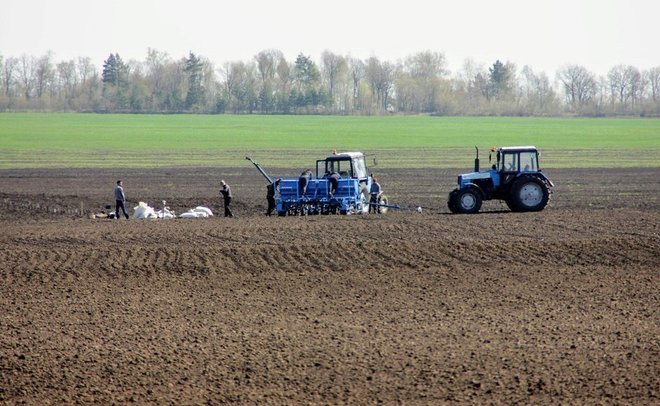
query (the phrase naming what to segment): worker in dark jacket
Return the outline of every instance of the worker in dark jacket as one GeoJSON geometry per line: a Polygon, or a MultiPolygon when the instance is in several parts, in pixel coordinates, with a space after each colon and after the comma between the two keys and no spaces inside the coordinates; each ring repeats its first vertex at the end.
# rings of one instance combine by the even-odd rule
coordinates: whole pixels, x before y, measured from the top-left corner
{"type": "Polygon", "coordinates": [[[300,174],[299,181],[299,191],[301,196],[302,196],[306,193],[307,187],[307,186],[313,175],[312,171],[308,169],[304,171],[300,174]]]}
{"type": "Polygon", "coordinates": [[[224,204],[224,217],[233,217],[233,214],[231,210],[230,205],[232,198],[232,194],[230,186],[223,180],[221,180],[221,188],[219,192],[223,196],[224,204]]]}
{"type": "Polygon", "coordinates": [[[337,172],[332,171],[327,175],[330,185],[330,195],[332,196],[337,192],[339,181],[341,177],[337,172]]]}
{"type": "Polygon", "coordinates": [[[121,209],[126,219],[129,219],[129,216],[125,208],[125,202],[126,200],[122,185],[123,184],[121,180],[117,180],[114,192],[116,201],[116,205],[115,218],[119,219],[120,215],[119,210],[121,209]]]}
{"type": "Polygon", "coordinates": [[[272,183],[267,185],[267,198],[268,206],[266,214],[267,216],[271,216],[271,214],[276,207],[276,203],[275,198],[276,191],[279,186],[281,179],[279,178],[272,183]]]}
{"type": "Polygon", "coordinates": [[[378,183],[378,179],[374,176],[372,179],[372,183],[370,189],[370,196],[369,213],[373,212],[380,213],[380,208],[378,205],[378,201],[380,196],[382,192],[380,184],[378,183]]]}

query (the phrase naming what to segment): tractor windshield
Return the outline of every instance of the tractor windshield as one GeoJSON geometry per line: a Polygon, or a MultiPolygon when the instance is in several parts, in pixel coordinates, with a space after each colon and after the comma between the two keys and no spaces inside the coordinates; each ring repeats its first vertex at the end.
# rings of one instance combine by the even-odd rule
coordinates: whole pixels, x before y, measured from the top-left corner
{"type": "Polygon", "coordinates": [[[366,180],[368,176],[368,171],[364,156],[353,156],[343,155],[345,156],[330,157],[324,160],[317,160],[317,177],[321,177],[333,172],[338,173],[343,178],[348,178],[359,179],[362,181],[366,180]]]}
{"type": "Polygon", "coordinates": [[[503,155],[501,171],[508,172],[517,172],[518,170],[518,154],[512,153],[505,153],[503,155]]]}
{"type": "Polygon", "coordinates": [[[505,152],[502,156],[500,171],[504,172],[537,171],[539,170],[538,165],[538,157],[535,151],[517,151],[513,152],[505,152]]]}
{"type": "Polygon", "coordinates": [[[331,173],[335,172],[339,174],[343,178],[352,178],[352,172],[351,161],[350,159],[340,160],[331,160],[326,160],[325,173],[331,173]]]}
{"type": "Polygon", "coordinates": [[[520,166],[522,169],[522,171],[538,171],[537,156],[536,152],[520,152],[520,166]]]}
{"type": "Polygon", "coordinates": [[[353,178],[354,177],[360,179],[366,178],[367,176],[367,169],[364,157],[358,157],[360,158],[355,158],[353,162],[354,172],[355,170],[353,178]]]}

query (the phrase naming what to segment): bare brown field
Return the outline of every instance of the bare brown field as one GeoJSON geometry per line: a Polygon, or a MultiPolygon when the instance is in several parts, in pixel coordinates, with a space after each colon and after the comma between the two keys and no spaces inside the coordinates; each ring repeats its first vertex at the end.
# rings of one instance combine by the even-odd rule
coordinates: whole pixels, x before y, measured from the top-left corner
{"type": "Polygon", "coordinates": [[[550,205],[541,213],[510,213],[502,202],[486,202],[479,215],[449,215],[445,203],[458,171],[413,169],[382,170],[378,173],[389,199],[406,207],[424,206],[424,213],[402,211],[379,215],[347,216],[265,217],[265,185],[253,167],[226,169],[201,168],[117,171],[89,170],[0,170],[0,404],[372,404],[658,404],[660,392],[660,168],[595,170],[549,170],[548,175],[557,184],[550,205]],[[157,207],[163,199],[177,213],[204,204],[219,212],[222,204],[217,194],[220,178],[233,186],[237,219],[117,220],[87,218],[112,202],[113,185],[121,177],[132,208],[141,200],[157,207]]]}

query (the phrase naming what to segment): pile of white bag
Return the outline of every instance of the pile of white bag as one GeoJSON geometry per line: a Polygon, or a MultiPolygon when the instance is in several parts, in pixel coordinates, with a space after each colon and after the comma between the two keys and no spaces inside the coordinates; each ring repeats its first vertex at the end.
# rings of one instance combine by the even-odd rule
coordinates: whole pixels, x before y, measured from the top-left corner
{"type": "Polygon", "coordinates": [[[138,219],[172,219],[176,217],[174,212],[169,209],[170,208],[165,206],[162,210],[156,211],[145,202],[139,202],[138,206],[134,208],[133,218],[138,219]]]}
{"type": "Polygon", "coordinates": [[[134,208],[133,218],[138,219],[142,219],[157,218],[156,214],[153,208],[144,202],[139,202],[138,206],[134,208]]]}
{"type": "Polygon", "coordinates": [[[212,217],[213,215],[212,210],[207,207],[202,206],[198,206],[192,209],[191,209],[186,212],[183,213],[178,217],[183,218],[205,218],[212,217]]]}
{"type": "MultiPolygon", "coordinates": [[[[164,206],[162,210],[156,211],[145,202],[139,202],[138,206],[134,208],[133,218],[138,219],[171,219],[176,218],[175,212],[170,210],[168,206],[164,206]]],[[[210,208],[202,206],[198,206],[179,215],[180,218],[205,218],[212,217],[213,214],[210,208]]]]}

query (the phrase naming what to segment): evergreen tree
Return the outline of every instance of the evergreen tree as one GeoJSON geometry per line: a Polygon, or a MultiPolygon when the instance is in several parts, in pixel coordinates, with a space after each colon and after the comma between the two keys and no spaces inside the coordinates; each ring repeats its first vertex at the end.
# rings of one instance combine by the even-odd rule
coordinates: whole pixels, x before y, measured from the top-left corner
{"type": "Polygon", "coordinates": [[[110,55],[107,60],[103,64],[102,80],[105,89],[106,86],[126,87],[128,83],[128,66],[124,63],[119,55],[116,53],[110,55]]]}
{"type": "Polygon", "coordinates": [[[306,90],[318,84],[320,78],[320,74],[318,68],[311,58],[301,54],[299,54],[295,62],[294,73],[295,71],[295,77],[300,89],[306,90]]]}
{"type": "Polygon", "coordinates": [[[189,56],[185,61],[185,66],[184,70],[188,76],[188,83],[189,85],[186,97],[186,108],[190,109],[203,101],[203,96],[204,90],[202,85],[203,73],[203,64],[200,58],[190,51],[189,56]]]}
{"type": "Polygon", "coordinates": [[[129,86],[129,71],[128,66],[124,63],[119,55],[115,53],[110,55],[103,65],[102,79],[103,87],[103,95],[106,102],[105,109],[110,111],[121,110],[128,108],[129,104],[127,93],[129,86]]]}
{"type": "Polygon", "coordinates": [[[513,78],[513,73],[511,67],[502,63],[501,61],[497,60],[489,70],[489,78],[491,90],[491,94],[496,98],[507,94],[511,89],[511,81],[513,78]]]}

